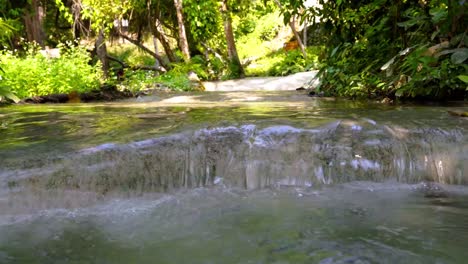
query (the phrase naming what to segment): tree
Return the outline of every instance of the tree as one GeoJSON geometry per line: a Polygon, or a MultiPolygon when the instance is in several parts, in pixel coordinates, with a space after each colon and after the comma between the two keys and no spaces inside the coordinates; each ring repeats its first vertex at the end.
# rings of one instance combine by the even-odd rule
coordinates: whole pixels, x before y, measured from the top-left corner
{"type": "Polygon", "coordinates": [[[176,8],[177,19],[178,23],[179,35],[179,44],[185,61],[189,61],[190,59],[190,54],[189,47],[186,34],[183,16],[182,0],[174,0],[174,4],[176,8]]]}
{"type": "Polygon", "coordinates": [[[245,75],[244,70],[239,58],[235,42],[232,25],[232,20],[228,4],[228,0],[222,0],[221,5],[221,10],[223,19],[225,36],[226,40],[228,55],[230,62],[230,66],[231,74],[236,77],[244,77],[245,75]]]}
{"type": "Polygon", "coordinates": [[[171,48],[168,40],[165,35],[163,30],[161,12],[162,14],[162,5],[165,4],[161,1],[152,2],[152,0],[148,0],[146,8],[147,17],[150,30],[152,34],[155,39],[159,40],[169,61],[169,62],[173,63],[177,62],[177,59],[171,48]]]}
{"type": "Polygon", "coordinates": [[[29,2],[29,6],[26,10],[24,16],[24,21],[26,30],[26,34],[28,41],[32,42],[33,41],[37,43],[44,48],[45,35],[44,28],[43,28],[45,16],[46,11],[44,7],[41,2],[42,1],[36,0],[32,0],[29,2]]]}
{"type": "Polygon", "coordinates": [[[106,78],[109,77],[109,72],[110,66],[105,39],[104,30],[100,28],[95,44],[95,50],[98,57],[101,62],[104,75],[106,78]]]}
{"type": "MultiPolygon", "coordinates": [[[[171,20],[172,16],[167,16],[165,12],[174,10],[174,3],[172,0],[168,1],[140,0],[131,0],[127,16],[129,20],[130,27],[128,28],[129,32],[136,33],[137,37],[130,42],[136,45],[155,58],[160,65],[167,69],[171,68],[160,55],[159,51],[151,51],[142,44],[142,36],[147,33],[151,34],[153,38],[153,42],[158,41],[162,45],[168,60],[172,63],[177,62],[177,58],[172,50],[166,35],[162,20],[163,16],[166,19],[171,20]]],[[[130,35],[126,35],[125,38],[131,40],[130,35]]]]}
{"type": "Polygon", "coordinates": [[[286,6],[281,3],[280,0],[274,0],[275,2],[282,11],[285,17],[285,23],[289,25],[292,31],[299,46],[304,57],[306,59],[307,55],[305,48],[305,43],[301,39],[300,35],[296,29],[296,17],[304,7],[302,1],[287,1],[285,2],[289,5],[286,6]]]}

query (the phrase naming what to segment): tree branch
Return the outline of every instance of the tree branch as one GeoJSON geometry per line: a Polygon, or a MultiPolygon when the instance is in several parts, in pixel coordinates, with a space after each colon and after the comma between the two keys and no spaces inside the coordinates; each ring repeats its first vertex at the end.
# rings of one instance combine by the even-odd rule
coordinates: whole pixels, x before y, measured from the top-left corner
{"type": "Polygon", "coordinates": [[[122,33],[123,32],[118,32],[119,36],[127,40],[141,49],[152,56],[158,60],[161,66],[167,70],[171,70],[171,66],[167,64],[161,56],[148,48],[141,43],[122,33]]]}
{"type": "Polygon", "coordinates": [[[107,55],[108,60],[114,61],[118,63],[123,67],[121,68],[128,68],[128,65],[124,62],[116,58],[109,55],[107,55]]]}

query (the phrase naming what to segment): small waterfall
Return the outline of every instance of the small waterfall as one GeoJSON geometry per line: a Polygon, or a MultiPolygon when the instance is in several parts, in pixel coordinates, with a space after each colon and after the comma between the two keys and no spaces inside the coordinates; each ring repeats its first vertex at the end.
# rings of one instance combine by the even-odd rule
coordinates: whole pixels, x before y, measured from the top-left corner
{"type": "Polygon", "coordinates": [[[103,193],[127,191],[136,192],[164,192],[182,188],[192,188],[220,184],[230,187],[239,187],[249,189],[284,186],[313,187],[355,181],[380,181],[394,180],[405,183],[429,181],[447,184],[468,185],[468,148],[466,136],[456,128],[449,130],[422,128],[408,129],[403,127],[379,125],[372,120],[357,121],[339,121],[314,129],[302,129],[289,126],[279,126],[259,127],[255,125],[233,126],[204,129],[155,138],[124,145],[106,144],[58,157],[37,161],[25,161],[21,164],[4,164],[0,170],[0,191],[23,187],[55,189],[73,189],[103,193]]]}

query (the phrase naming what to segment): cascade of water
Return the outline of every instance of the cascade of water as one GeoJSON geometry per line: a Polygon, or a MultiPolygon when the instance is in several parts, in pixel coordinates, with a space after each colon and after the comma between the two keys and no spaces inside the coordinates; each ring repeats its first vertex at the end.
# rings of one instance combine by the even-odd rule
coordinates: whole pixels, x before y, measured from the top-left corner
{"type": "Polygon", "coordinates": [[[464,143],[466,138],[460,130],[422,129],[409,130],[400,127],[380,126],[371,122],[349,122],[336,122],[314,129],[301,129],[288,126],[274,126],[259,128],[253,125],[222,127],[182,133],[126,144],[104,144],[62,157],[53,159],[25,169],[18,167],[3,168],[0,174],[2,188],[29,186],[52,188],[67,188],[101,192],[118,191],[164,191],[182,188],[191,188],[221,183],[227,186],[254,189],[276,186],[296,186],[307,187],[355,181],[379,181],[394,180],[405,183],[429,181],[447,184],[468,184],[468,148],[464,143]]]}

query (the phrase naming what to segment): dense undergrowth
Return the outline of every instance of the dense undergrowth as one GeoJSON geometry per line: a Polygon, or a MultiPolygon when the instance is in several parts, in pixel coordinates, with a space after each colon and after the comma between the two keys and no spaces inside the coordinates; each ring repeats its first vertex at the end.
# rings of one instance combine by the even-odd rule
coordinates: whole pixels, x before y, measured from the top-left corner
{"type": "Polygon", "coordinates": [[[34,46],[30,46],[23,54],[7,51],[0,52],[0,61],[3,70],[0,73],[0,96],[5,96],[14,99],[43,95],[53,94],[68,93],[75,91],[80,93],[90,91],[99,88],[102,75],[98,64],[93,66],[89,64],[90,57],[88,53],[85,49],[71,45],[65,47],[65,45],[60,45],[61,55],[56,58],[49,58],[38,52],[38,48],[34,46]],[[1,91],[4,91],[2,95],[1,91]]]}
{"type": "MultiPolygon", "coordinates": [[[[156,72],[143,70],[130,70],[126,71],[123,80],[120,82],[115,82],[120,89],[126,89],[136,93],[139,91],[147,89],[152,89],[158,87],[162,87],[177,91],[190,91],[194,89],[194,87],[188,77],[191,71],[195,72],[201,80],[208,80],[209,78],[206,63],[201,59],[197,59],[196,57],[187,63],[182,63],[172,64],[172,70],[162,74],[156,72]]],[[[150,64],[145,66],[151,66],[150,64]]]]}
{"type": "Polygon", "coordinates": [[[318,76],[321,80],[321,85],[317,88],[327,95],[355,97],[380,97],[444,99],[462,99],[467,93],[468,66],[466,62],[468,58],[467,16],[463,13],[466,7],[461,1],[405,1],[396,3],[388,0],[368,1],[358,3],[351,1],[329,1],[321,8],[313,9],[309,15],[321,16],[325,22],[316,25],[316,30],[326,37],[323,41],[327,48],[327,55],[323,61],[318,76]]]}
{"type": "Polygon", "coordinates": [[[317,69],[319,65],[319,57],[324,47],[316,46],[312,46],[306,48],[307,56],[305,59],[300,50],[296,49],[297,50],[286,51],[282,49],[272,52],[263,57],[260,58],[246,68],[248,75],[253,76],[284,76],[300,72],[317,69]]]}

